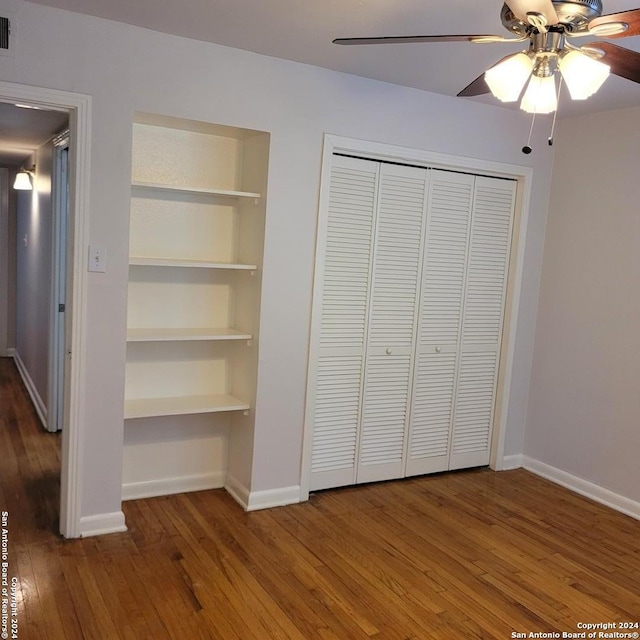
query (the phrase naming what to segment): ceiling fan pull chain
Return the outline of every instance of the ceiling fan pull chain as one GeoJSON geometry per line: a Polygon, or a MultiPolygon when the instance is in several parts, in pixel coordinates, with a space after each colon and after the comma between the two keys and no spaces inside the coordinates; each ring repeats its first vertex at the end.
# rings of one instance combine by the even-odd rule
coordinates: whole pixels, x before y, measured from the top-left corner
{"type": "Polygon", "coordinates": [[[522,149],[523,153],[529,155],[532,151],[532,149],[530,145],[531,141],[532,134],[536,117],[536,112],[534,111],[533,113],[531,125],[527,143],[522,149]]]}
{"type": "Polygon", "coordinates": [[[556,123],[558,111],[559,109],[560,99],[563,83],[563,78],[561,74],[559,74],[560,76],[558,87],[557,98],[557,102],[558,106],[555,111],[552,123],[551,133],[548,139],[548,145],[553,146],[556,123]]]}

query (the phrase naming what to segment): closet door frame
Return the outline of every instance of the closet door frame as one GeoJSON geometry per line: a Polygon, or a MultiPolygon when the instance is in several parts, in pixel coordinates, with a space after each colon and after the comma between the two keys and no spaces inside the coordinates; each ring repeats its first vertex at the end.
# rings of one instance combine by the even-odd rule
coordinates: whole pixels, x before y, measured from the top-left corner
{"type": "MultiPolygon", "coordinates": [[[[335,155],[346,155],[375,161],[400,163],[428,168],[465,172],[515,180],[517,184],[516,199],[504,317],[502,346],[500,354],[499,369],[491,447],[490,468],[497,471],[505,469],[504,452],[511,382],[515,353],[515,340],[524,267],[524,253],[533,175],[533,168],[410,148],[325,134],[324,141],[315,261],[324,258],[325,241],[323,232],[326,228],[328,211],[331,168],[335,155]]],[[[313,410],[315,403],[315,377],[308,374],[301,469],[300,501],[308,501],[311,470],[311,461],[313,438],[313,410]]],[[[322,269],[316,268],[314,275],[308,370],[313,372],[319,357],[318,349],[320,320],[318,312],[322,287],[322,269]]]]}

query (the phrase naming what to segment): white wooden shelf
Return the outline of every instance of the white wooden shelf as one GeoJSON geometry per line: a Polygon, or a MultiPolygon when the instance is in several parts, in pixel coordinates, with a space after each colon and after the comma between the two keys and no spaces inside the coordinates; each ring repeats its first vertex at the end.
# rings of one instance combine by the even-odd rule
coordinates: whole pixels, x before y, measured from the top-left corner
{"type": "Polygon", "coordinates": [[[127,334],[127,342],[152,342],[175,341],[200,341],[249,340],[253,338],[251,334],[230,328],[129,328],[127,334]]]}
{"type": "Polygon", "coordinates": [[[216,394],[214,395],[134,399],[125,400],[125,419],[179,415],[184,415],[233,411],[249,411],[250,405],[230,395],[216,394]]]}
{"type": "Polygon", "coordinates": [[[195,260],[176,258],[152,257],[131,256],[129,259],[129,266],[136,266],[168,267],[189,268],[221,269],[240,270],[250,270],[252,271],[257,269],[257,265],[249,264],[225,263],[200,260],[195,260]]]}
{"type": "Polygon", "coordinates": [[[260,193],[229,190],[194,187],[185,187],[166,184],[161,184],[132,181],[132,187],[138,189],[143,189],[177,193],[204,195],[233,198],[238,198],[257,199],[261,197],[260,193]]]}

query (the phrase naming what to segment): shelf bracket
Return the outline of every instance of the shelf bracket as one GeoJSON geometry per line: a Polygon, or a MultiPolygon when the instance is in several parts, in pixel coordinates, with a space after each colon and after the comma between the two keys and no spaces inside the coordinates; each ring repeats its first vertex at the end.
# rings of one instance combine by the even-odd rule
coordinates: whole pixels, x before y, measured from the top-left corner
{"type": "Polygon", "coordinates": [[[249,340],[247,340],[246,345],[247,347],[251,347],[253,346],[253,342],[250,338],[249,340]]]}
{"type": "Polygon", "coordinates": [[[249,416],[249,412],[250,414],[249,410],[244,410],[243,413],[244,416],[249,416]]]}

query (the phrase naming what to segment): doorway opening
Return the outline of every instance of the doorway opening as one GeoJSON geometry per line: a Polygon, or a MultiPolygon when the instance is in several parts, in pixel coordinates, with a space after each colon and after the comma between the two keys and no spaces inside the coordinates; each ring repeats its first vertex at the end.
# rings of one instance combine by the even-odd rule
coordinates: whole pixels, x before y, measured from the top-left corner
{"type": "Polygon", "coordinates": [[[39,146],[12,145],[23,154],[9,163],[6,158],[0,162],[8,168],[2,181],[8,196],[0,198],[0,301],[3,318],[0,329],[0,354],[14,357],[19,369],[23,368],[33,383],[33,390],[40,399],[39,416],[48,431],[61,431],[60,508],[60,534],[69,538],[82,536],[80,504],[81,500],[82,406],[84,371],[84,338],[86,322],[86,253],[85,230],[88,226],[88,182],[91,97],[73,93],[0,82],[0,110],[5,116],[0,141],[0,154],[15,142],[5,138],[29,133],[29,127],[19,125],[22,117],[23,123],[57,115],[61,119],[55,130],[48,131],[47,143],[39,146]],[[46,300],[25,297],[29,282],[15,281],[14,290],[20,289],[21,301],[11,295],[11,260],[15,262],[16,280],[46,271],[49,276],[46,300]],[[20,192],[12,191],[9,178],[21,168],[31,171],[32,190],[20,192]],[[29,212],[29,226],[23,228],[25,220],[20,218],[21,206],[29,212]],[[13,254],[11,247],[10,225],[15,229],[13,254]],[[41,218],[47,214],[51,217],[44,225],[41,218]]]}

